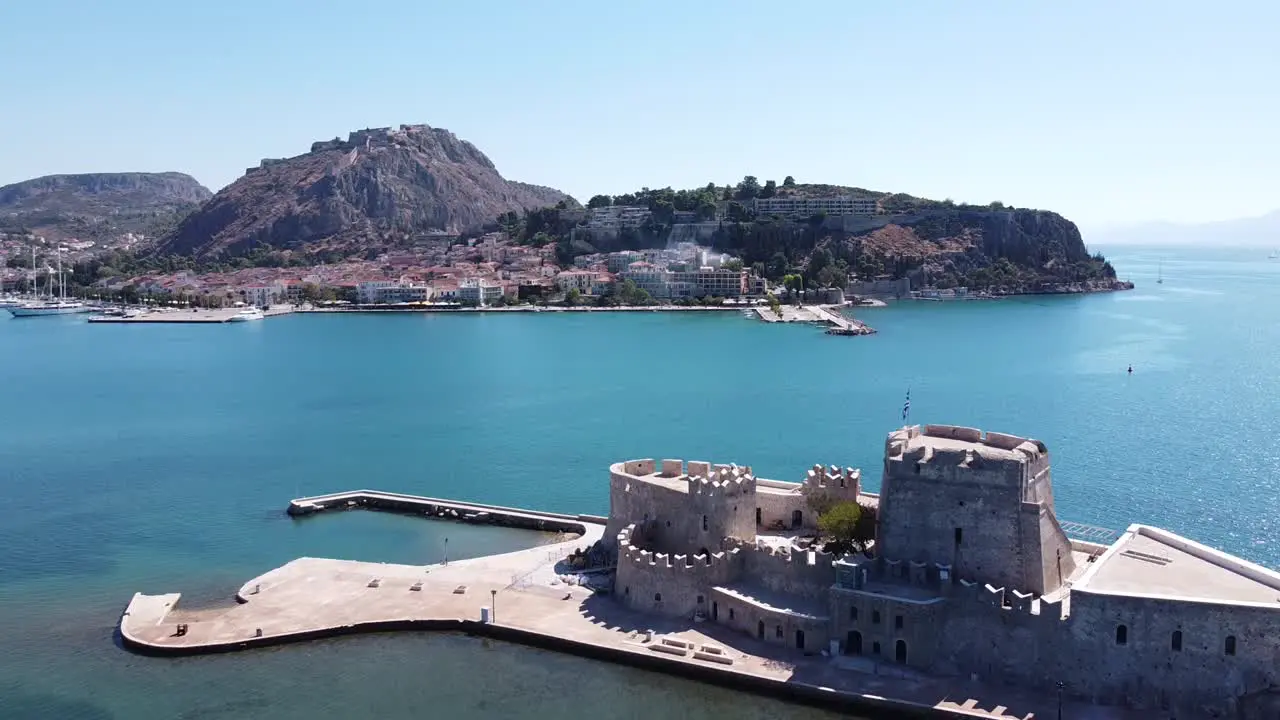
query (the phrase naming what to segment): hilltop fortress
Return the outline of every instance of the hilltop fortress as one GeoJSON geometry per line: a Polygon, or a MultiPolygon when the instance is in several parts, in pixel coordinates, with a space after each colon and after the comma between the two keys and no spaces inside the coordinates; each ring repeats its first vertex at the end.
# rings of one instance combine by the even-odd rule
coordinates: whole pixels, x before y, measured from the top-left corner
{"type": "Polygon", "coordinates": [[[903,666],[928,675],[961,677],[1026,686],[1105,704],[1168,711],[1171,717],[1200,716],[1274,718],[1280,715],[1280,574],[1157,528],[1134,524],[1107,545],[1070,537],[1055,513],[1048,450],[1040,441],[958,426],[909,426],[888,434],[880,495],[864,493],[857,469],[814,466],[801,484],[757,478],[749,466],[674,460],[634,460],[610,466],[610,518],[601,543],[618,558],[613,595],[630,610],[718,623],[763,641],[804,651],[857,657],[871,669],[878,663],[903,666]],[[875,542],[867,553],[837,557],[802,539],[817,532],[813,496],[856,501],[875,516],[875,542]]]}

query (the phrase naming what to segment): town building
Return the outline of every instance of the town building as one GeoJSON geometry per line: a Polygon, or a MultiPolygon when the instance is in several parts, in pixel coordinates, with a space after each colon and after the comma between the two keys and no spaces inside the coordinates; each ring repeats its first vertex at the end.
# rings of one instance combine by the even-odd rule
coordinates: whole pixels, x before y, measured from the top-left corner
{"type": "Polygon", "coordinates": [[[1275,718],[1280,707],[1280,574],[1159,528],[1134,523],[1121,533],[1060,521],[1055,508],[1048,449],[1037,440],[960,426],[908,426],[887,435],[880,495],[865,493],[857,469],[814,466],[801,484],[758,478],[749,466],[675,460],[633,460],[610,467],[610,513],[602,548],[617,554],[613,596],[629,610],[721,625],[759,640],[808,652],[853,657],[877,674],[957,677],[1017,685],[1105,704],[1160,711],[1163,717],[1275,718]],[[877,520],[869,552],[837,555],[797,539],[814,533],[815,507],[853,501],[877,520]]]}
{"type": "Polygon", "coordinates": [[[499,300],[503,295],[503,286],[483,279],[472,278],[463,280],[459,283],[457,290],[457,300],[463,302],[474,303],[481,306],[486,306],[499,300]]]}
{"type": "Polygon", "coordinates": [[[753,200],[753,212],[757,215],[775,215],[794,218],[806,218],[821,213],[831,216],[846,215],[873,215],[879,212],[878,199],[871,197],[861,197],[850,195],[810,197],[800,196],[780,196],[753,200]]]}
{"type": "Polygon", "coordinates": [[[590,210],[587,214],[586,227],[590,229],[613,229],[629,227],[639,227],[649,220],[652,214],[648,208],[643,206],[635,206],[615,205],[590,210]]]}
{"type": "Polygon", "coordinates": [[[571,290],[576,290],[582,294],[587,295],[593,294],[593,290],[599,273],[585,270],[567,271],[559,273],[556,277],[557,287],[562,291],[567,292],[571,290]]]}
{"type": "Polygon", "coordinates": [[[394,281],[386,280],[361,281],[357,286],[357,293],[359,304],[397,304],[402,303],[425,302],[430,300],[434,297],[433,287],[401,280],[394,281]]]}
{"type": "Polygon", "coordinates": [[[284,284],[274,283],[269,285],[259,285],[243,287],[242,292],[245,303],[256,307],[266,307],[282,301],[287,293],[284,284]]]}

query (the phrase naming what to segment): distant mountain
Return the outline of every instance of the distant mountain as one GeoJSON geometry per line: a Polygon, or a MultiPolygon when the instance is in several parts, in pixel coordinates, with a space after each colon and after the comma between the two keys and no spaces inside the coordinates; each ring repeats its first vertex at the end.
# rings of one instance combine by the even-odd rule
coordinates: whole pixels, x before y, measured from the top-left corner
{"type": "Polygon", "coordinates": [[[491,225],[501,213],[541,208],[562,202],[577,208],[575,200],[558,190],[505,180],[481,150],[444,129],[404,125],[397,128],[371,129],[350,133],[348,138],[314,143],[309,153],[286,159],[265,161],[219,192],[164,239],[160,251],[204,258],[237,256],[262,247],[280,250],[335,251],[345,252],[379,246],[431,232],[464,232],[491,225]]]}
{"type": "Polygon", "coordinates": [[[1102,228],[1090,231],[1087,238],[1090,245],[1183,245],[1190,244],[1206,246],[1255,246],[1280,247],[1280,210],[1258,217],[1199,224],[1152,223],[1124,227],[1102,228]]]}
{"type": "Polygon", "coordinates": [[[57,240],[73,237],[81,239],[105,239],[125,232],[142,233],[171,224],[174,217],[190,211],[211,197],[212,193],[189,175],[175,172],[147,173],[141,172],[50,175],[0,187],[0,230],[25,230],[57,240]]]}

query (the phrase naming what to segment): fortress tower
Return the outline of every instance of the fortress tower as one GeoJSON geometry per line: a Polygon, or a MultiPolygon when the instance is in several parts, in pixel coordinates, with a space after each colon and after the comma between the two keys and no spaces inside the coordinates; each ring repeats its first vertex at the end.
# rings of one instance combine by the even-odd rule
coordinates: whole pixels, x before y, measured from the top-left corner
{"type": "Polygon", "coordinates": [[[1070,543],[1055,517],[1048,452],[1042,442],[1014,436],[954,426],[928,425],[907,427],[889,434],[886,442],[878,535],[878,556],[885,559],[950,564],[958,578],[1042,595],[1058,589],[1074,569],[1070,543]]]}

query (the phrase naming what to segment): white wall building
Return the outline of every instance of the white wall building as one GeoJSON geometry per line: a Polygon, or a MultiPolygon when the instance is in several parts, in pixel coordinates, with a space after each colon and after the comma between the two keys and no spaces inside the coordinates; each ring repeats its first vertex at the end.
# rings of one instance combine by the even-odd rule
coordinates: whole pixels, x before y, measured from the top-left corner
{"type": "Polygon", "coordinates": [[[486,281],[478,279],[465,279],[458,284],[457,299],[463,302],[473,302],[482,306],[488,305],[496,301],[503,296],[503,287],[499,284],[491,284],[486,281]]]}
{"type": "Polygon", "coordinates": [[[878,202],[875,198],[847,195],[843,196],[805,197],[788,196],[762,199],[758,198],[753,200],[753,209],[756,215],[778,215],[786,217],[808,217],[822,212],[830,216],[846,215],[873,215],[878,213],[878,202]]]}

